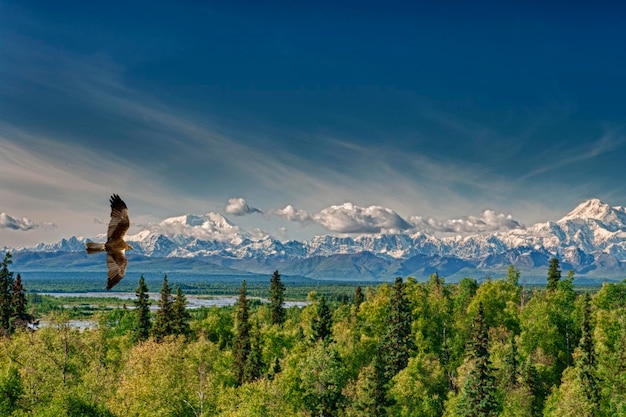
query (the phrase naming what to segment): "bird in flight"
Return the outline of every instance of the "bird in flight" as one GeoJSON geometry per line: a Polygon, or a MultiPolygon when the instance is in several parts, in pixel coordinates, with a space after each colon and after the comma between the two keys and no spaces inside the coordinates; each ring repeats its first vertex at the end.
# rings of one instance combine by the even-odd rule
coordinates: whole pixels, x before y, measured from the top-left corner
{"type": "Polygon", "coordinates": [[[128,261],[125,255],[125,250],[133,250],[132,246],[125,242],[123,238],[129,228],[130,224],[127,207],[125,203],[117,194],[113,194],[110,199],[111,211],[111,218],[108,226],[106,243],[86,242],[86,250],[88,254],[107,251],[107,257],[106,259],[108,274],[107,290],[109,290],[121,281],[125,274],[126,268],[128,261]]]}

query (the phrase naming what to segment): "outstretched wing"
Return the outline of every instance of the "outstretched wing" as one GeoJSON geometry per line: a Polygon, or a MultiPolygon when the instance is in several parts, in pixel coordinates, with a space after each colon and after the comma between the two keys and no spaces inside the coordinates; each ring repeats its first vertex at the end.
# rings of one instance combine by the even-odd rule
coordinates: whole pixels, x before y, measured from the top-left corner
{"type": "Polygon", "coordinates": [[[108,241],[115,241],[123,238],[129,228],[130,224],[127,207],[124,201],[117,194],[113,194],[110,199],[111,207],[111,217],[108,228],[107,235],[108,241]]]}
{"type": "Polygon", "coordinates": [[[107,263],[108,275],[107,290],[109,290],[121,281],[125,274],[126,268],[128,262],[124,252],[125,251],[113,251],[107,252],[107,263]]]}

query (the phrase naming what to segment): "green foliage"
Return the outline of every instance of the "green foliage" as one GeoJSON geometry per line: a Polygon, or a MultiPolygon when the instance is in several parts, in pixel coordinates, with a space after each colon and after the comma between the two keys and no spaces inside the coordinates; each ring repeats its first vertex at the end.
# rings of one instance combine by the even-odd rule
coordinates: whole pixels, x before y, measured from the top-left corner
{"type": "MultiPolygon", "coordinates": [[[[173,297],[165,276],[161,299],[169,300],[171,334],[153,338],[137,338],[139,311],[148,288],[137,287],[135,309],[118,308],[124,301],[97,300],[91,313],[98,326],[80,331],[73,327],[72,318],[89,316],[86,298],[60,299],[28,293],[26,299],[40,316],[42,325],[37,331],[17,327],[14,333],[0,338],[0,416],[215,416],[354,417],[375,416],[424,417],[469,415],[519,417],[556,416],[626,416],[626,283],[605,284],[595,293],[574,288],[572,273],[551,289],[534,289],[522,302],[518,271],[511,267],[504,277],[479,284],[469,277],[451,285],[435,273],[424,283],[411,278],[362,287],[360,297],[356,286],[308,285],[310,306],[285,308],[283,322],[274,323],[271,304],[249,297],[247,282],[241,283],[236,306],[186,309],[183,289],[190,288],[184,282],[173,297]],[[186,313],[187,331],[175,326],[177,311],[186,313]]],[[[255,283],[258,296],[267,296],[267,279],[255,283]]]]}
{"type": "Polygon", "coordinates": [[[481,417],[496,416],[500,410],[500,405],[498,401],[495,377],[493,375],[493,371],[489,357],[489,345],[488,326],[485,322],[483,312],[482,304],[479,304],[478,311],[473,323],[473,331],[468,354],[471,367],[469,373],[465,379],[456,408],[457,415],[470,417],[481,417]]]}
{"type": "Polygon", "coordinates": [[[244,280],[241,285],[240,293],[237,305],[235,324],[235,334],[233,344],[233,363],[235,376],[239,385],[246,381],[246,368],[251,350],[251,328],[249,320],[249,312],[246,288],[246,281],[244,280]]]}
{"type": "Polygon", "coordinates": [[[551,291],[556,290],[559,282],[561,278],[561,272],[558,258],[554,257],[550,259],[547,280],[547,284],[546,289],[551,291]]]}
{"type": "Polygon", "coordinates": [[[383,373],[384,373],[383,365],[379,355],[375,355],[371,363],[361,369],[356,380],[349,383],[343,391],[348,400],[345,412],[347,417],[385,416],[386,412],[386,406],[387,402],[386,395],[387,390],[383,373]]]}
{"type": "Polygon", "coordinates": [[[327,343],[331,341],[332,335],[332,329],[333,321],[331,309],[326,300],[326,297],[322,295],[319,299],[316,305],[316,314],[312,317],[311,326],[312,337],[314,341],[321,340],[327,343]]]}
{"type": "Polygon", "coordinates": [[[17,368],[13,365],[9,364],[4,369],[0,369],[0,415],[7,416],[20,408],[20,400],[24,392],[22,382],[17,368]]]}
{"type": "Polygon", "coordinates": [[[515,267],[515,266],[511,264],[507,269],[506,280],[507,283],[513,286],[518,286],[521,274],[519,269],[515,267]]]}
{"type": "Polygon", "coordinates": [[[316,416],[333,417],[337,415],[338,411],[344,404],[345,398],[342,391],[347,380],[345,369],[334,345],[325,343],[320,339],[305,355],[298,364],[300,371],[300,387],[304,407],[316,416]]]}
{"type": "Polygon", "coordinates": [[[284,322],[285,318],[284,299],[285,287],[281,280],[281,277],[277,269],[271,278],[270,283],[269,295],[271,315],[271,323],[280,325],[284,322]]]}
{"type": "Polygon", "coordinates": [[[445,371],[436,355],[423,354],[410,358],[408,365],[393,378],[389,396],[393,399],[390,415],[401,417],[430,417],[441,416],[444,410],[444,403],[448,390],[448,385],[445,371]]]}
{"type": "Polygon", "coordinates": [[[11,318],[13,313],[12,298],[11,292],[13,285],[13,272],[9,270],[9,267],[12,262],[12,255],[10,252],[6,252],[3,260],[0,266],[0,336],[4,334],[11,334],[11,318]]]}
{"type": "Polygon", "coordinates": [[[156,314],[153,329],[153,335],[157,340],[161,340],[166,336],[174,334],[173,321],[173,304],[171,288],[168,283],[167,274],[164,274],[163,283],[160,293],[159,308],[156,314]]]}
{"type": "Polygon", "coordinates": [[[136,300],[134,300],[135,312],[137,319],[136,325],[133,337],[135,341],[142,341],[147,340],[150,334],[151,327],[150,314],[150,307],[151,303],[149,299],[148,289],[143,275],[141,274],[136,292],[136,300]]]}
{"type": "Polygon", "coordinates": [[[411,338],[411,310],[404,293],[404,284],[401,278],[396,278],[387,313],[387,326],[382,338],[379,348],[384,370],[383,374],[386,381],[390,381],[396,374],[406,367],[410,353],[413,348],[414,344],[411,338]]]}
{"type": "Polygon", "coordinates": [[[186,308],[187,302],[186,298],[182,291],[180,287],[178,287],[173,303],[172,308],[172,334],[185,336],[189,335],[190,331],[189,321],[191,316],[190,315],[186,308]]]}
{"type": "Polygon", "coordinates": [[[361,304],[364,302],[365,298],[364,294],[362,290],[361,286],[357,286],[355,290],[355,298],[354,305],[355,303],[356,312],[358,313],[361,304]]]}

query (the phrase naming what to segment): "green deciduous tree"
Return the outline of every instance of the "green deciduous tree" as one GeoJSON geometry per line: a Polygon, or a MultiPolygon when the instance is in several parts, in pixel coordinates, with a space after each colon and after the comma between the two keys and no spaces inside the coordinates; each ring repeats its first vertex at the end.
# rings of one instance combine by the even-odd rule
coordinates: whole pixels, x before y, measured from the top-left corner
{"type": "Polygon", "coordinates": [[[24,392],[22,382],[17,367],[10,365],[3,369],[0,368],[0,415],[5,416],[9,416],[20,407],[20,400],[24,392]]]}
{"type": "Polygon", "coordinates": [[[386,383],[384,379],[384,369],[382,361],[379,355],[375,355],[371,363],[361,369],[356,380],[352,382],[345,388],[344,393],[348,400],[348,404],[345,411],[347,417],[358,417],[381,416],[386,415],[386,406],[388,402],[386,398],[387,390],[386,383]]]}
{"type": "Polygon", "coordinates": [[[314,346],[307,351],[306,355],[299,363],[302,397],[305,408],[316,416],[325,417],[334,417],[338,415],[338,410],[342,408],[345,398],[343,394],[343,389],[347,380],[345,368],[333,344],[325,343],[319,339],[314,346]]]}

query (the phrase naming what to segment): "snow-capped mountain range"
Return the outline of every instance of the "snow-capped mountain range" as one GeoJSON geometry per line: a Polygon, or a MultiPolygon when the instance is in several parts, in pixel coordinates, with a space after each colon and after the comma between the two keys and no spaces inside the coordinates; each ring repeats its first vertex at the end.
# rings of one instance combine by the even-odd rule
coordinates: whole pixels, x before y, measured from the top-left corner
{"type": "MultiPolygon", "coordinates": [[[[554,255],[560,259],[563,270],[573,269],[578,277],[621,279],[626,275],[626,208],[619,206],[611,207],[596,198],[582,203],[557,222],[538,223],[526,228],[494,233],[486,233],[467,236],[450,236],[440,237],[422,232],[407,234],[366,234],[354,237],[317,236],[309,241],[281,241],[269,235],[259,236],[244,231],[220,214],[190,215],[169,218],[127,238],[135,250],[129,258],[135,257],[156,262],[166,259],[177,259],[176,267],[184,269],[200,260],[206,265],[207,274],[223,273],[227,270],[256,273],[270,274],[277,269],[282,273],[312,278],[363,279],[388,280],[400,276],[412,276],[419,278],[438,272],[445,277],[471,276],[475,278],[498,274],[513,264],[530,277],[545,277],[549,259],[554,255]]],[[[88,240],[103,241],[105,236],[97,236],[92,239],[72,237],[53,244],[40,244],[32,248],[13,249],[14,255],[24,269],[45,268],[49,259],[77,252],[84,253],[84,243],[88,240]]],[[[87,267],[91,259],[87,257],[78,267],[87,267]]]]}

